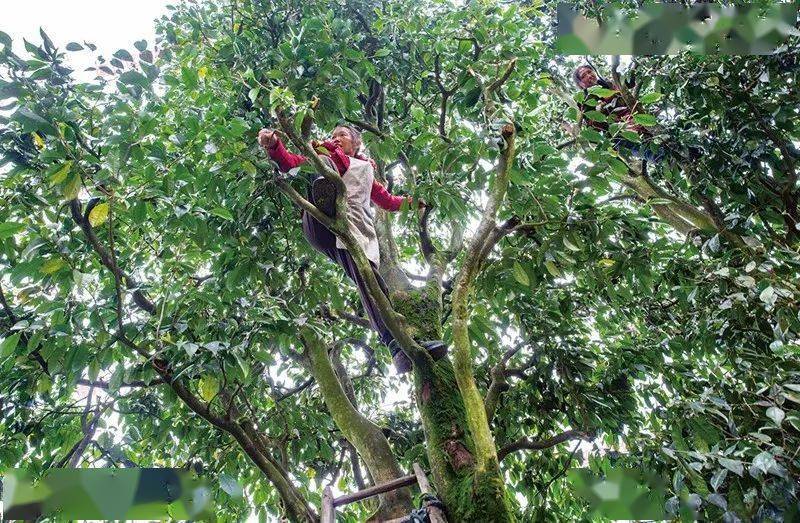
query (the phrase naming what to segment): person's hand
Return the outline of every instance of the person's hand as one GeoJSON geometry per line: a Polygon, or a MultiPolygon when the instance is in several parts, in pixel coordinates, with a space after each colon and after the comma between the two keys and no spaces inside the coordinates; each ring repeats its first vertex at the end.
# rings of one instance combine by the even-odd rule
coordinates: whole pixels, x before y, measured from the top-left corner
{"type": "Polygon", "coordinates": [[[258,141],[261,146],[265,148],[270,148],[274,146],[278,138],[274,130],[262,129],[258,135],[258,141]]]}

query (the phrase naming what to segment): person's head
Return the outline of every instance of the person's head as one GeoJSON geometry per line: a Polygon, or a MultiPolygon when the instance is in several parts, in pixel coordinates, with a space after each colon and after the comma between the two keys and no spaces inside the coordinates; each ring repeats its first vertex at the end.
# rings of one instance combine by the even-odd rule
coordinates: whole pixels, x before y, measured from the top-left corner
{"type": "Polygon", "coordinates": [[[348,125],[339,125],[334,129],[331,139],[340,146],[345,154],[349,156],[354,156],[360,152],[362,141],[360,132],[348,125]]]}
{"type": "Polygon", "coordinates": [[[576,84],[583,89],[587,89],[598,84],[598,76],[592,67],[588,65],[580,65],[575,71],[573,77],[576,84]]]}

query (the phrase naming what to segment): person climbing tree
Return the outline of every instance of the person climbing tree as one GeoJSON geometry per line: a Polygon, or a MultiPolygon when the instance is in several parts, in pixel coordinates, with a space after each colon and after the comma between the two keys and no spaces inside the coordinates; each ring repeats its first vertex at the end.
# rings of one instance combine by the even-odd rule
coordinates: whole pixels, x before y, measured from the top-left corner
{"type": "Polygon", "coordinates": [[[589,65],[581,65],[574,71],[573,78],[577,86],[585,91],[585,99],[580,105],[580,109],[584,114],[590,111],[597,111],[605,117],[605,121],[588,118],[586,120],[590,126],[604,133],[608,133],[610,127],[609,122],[624,122],[624,130],[635,132],[642,138],[643,144],[637,144],[630,140],[616,136],[611,137],[615,149],[625,148],[629,150],[633,156],[655,163],[662,161],[665,152],[660,148],[654,153],[646,143],[653,137],[652,133],[644,126],[636,124],[633,117],[635,110],[628,107],[620,92],[620,87],[598,75],[593,67],[589,65]],[[596,85],[615,92],[606,96],[600,96],[588,90],[596,85]]]}
{"type": "MultiPolygon", "coordinates": [[[[412,198],[393,195],[374,177],[375,167],[374,161],[364,156],[361,135],[355,128],[345,125],[336,126],[329,140],[314,143],[322,158],[342,176],[347,190],[346,200],[348,222],[351,230],[366,254],[383,292],[388,296],[388,290],[378,271],[380,256],[377,235],[374,227],[370,201],[385,210],[394,212],[400,210],[404,201],[413,202],[412,198]]],[[[389,348],[398,373],[408,373],[412,368],[411,360],[407,357],[391,334],[370,295],[365,281],[359,273],[352,257],[341,240],[311,215],[303,211],[303,232],[310,244],[344,269],[347,275],[356,285],[372,328],[378,333],[382,342],[389,348]]],[[[259,132],[258,141],[282,172],[287,172],[305,162],[305,157],[288,151],[274,130],[263,129],[259,132]]],[[[335,215],[336,188],[331,181],[319,176],[311,184],[308,197],[322,212],[331,217],[335,215]]],[[[442,340],[424,340],[420,344],[426,348],[434,359],[441,359],[448,352],[442,340]]],[[[419,199],[418,206],[426,206],[425,202],[419,199]]]]}

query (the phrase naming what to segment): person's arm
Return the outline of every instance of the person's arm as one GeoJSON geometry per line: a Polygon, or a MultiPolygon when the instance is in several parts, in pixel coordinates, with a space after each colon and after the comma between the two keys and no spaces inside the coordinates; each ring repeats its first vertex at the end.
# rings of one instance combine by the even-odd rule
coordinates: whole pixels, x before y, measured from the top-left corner
{"type": "Polygon", "coordinates": [[[344,153],[342,149],[331,141],[323,141],[320,145],[329,151],[329,156],[338,170],[339,174],[343,176],[345,172],[349,169],[350,163],[350,158],[344,153]]]}
{"type": "Polygon", "coordinates": [[[391,194],[381,183],[374,179],[371,191],[371,200],[379,207],[385,210],[394,212],[399,210],[404,201],[413,202],[413,198],[410,196],[396,196],[391,194]]]}
{"type": "Polygon", "coordinates": [[[266,147],[267,152],[272,160],[276,162],[282,172],[286,172],[300,165],[306,161],[305,157],[301,155],[292,153],[287,150],[281,140],[277,136],[274,143],[271,147],[266,147]]]}

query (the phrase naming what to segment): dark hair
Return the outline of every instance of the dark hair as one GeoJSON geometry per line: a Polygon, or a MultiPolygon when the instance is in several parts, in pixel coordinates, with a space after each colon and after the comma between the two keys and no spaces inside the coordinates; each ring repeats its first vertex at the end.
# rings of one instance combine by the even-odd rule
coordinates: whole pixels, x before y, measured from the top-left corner
{"type": "Polygon", "coordinates": [[[581,88],[580,79],[580,72],[587,69],[591,70],[595,73],[597,80],[597,85],[604,88],[609,89],[614,89],[613,84],[601,76],[597,70],[593,66],[586,64],[577,67],[574,72],[573,75],[574,82],[581,88]]]}
{"type": "MultiPolygon", "coordinates": [[[[589,65],[583,64],[585,65],[578,66],[575,70],[573,74],[573,79],[576,84],[580,85],[580,72],[587,69],[594,71],[594,68],[589,65]]],[[[595,73],[598,78],[600,76],[595,73]]]]}
{"type": "Polygon", "coordinates": [[[356,154],[363,152],[362,149],[362,140],[361,133],[354,127],[347,123],[338,123],[335,128],[346,128],[349,132],[354,145],[355,150],[356,154]]]}

